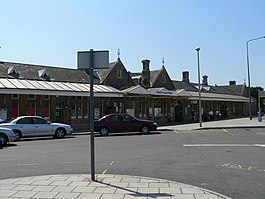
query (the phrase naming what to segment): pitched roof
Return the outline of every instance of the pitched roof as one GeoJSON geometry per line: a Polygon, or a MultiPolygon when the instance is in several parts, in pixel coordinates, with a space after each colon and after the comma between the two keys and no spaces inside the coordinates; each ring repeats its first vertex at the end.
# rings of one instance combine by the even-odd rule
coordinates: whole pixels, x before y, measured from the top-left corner
{"type": "MultiPolygon", "coordinates": [[[[244,84],[242,85],[232,85],[220,86],[214,85],[216,86],[208,85],[202,85],[202,89],[201,91],[205,93],[214,93],[219,94],[236,95],[243,96],[247,97],[248,96],[246,92],[246,85],[244,84]]],[[[198,84],[196,83],[187,82],[172,80],[173,83],[176,89],[184,89],[188,91],[191,91],[198,92],[198,84]]]]}
{"type": "Polygon", "coordinates": [[[47,76],[48,73],[49,77],[50,82],[51,81],[70,82],[85,83],[89,82],[89,75],[83,70],[74,69],[58,67],[46,66],[42,65],[26,64],[19,63],[5,62],[0,62],[0,77],[7,78],[27,79],[32,80],[48,80],[42,77],[45,77],[38,74],[42,74],[43,70],[47,76]],[[14,75],[8,73],[8,71],[10,72],[11,67],[13,71],[16,71],[16,76],[12,76],[14,75]]]}
{"type": "Polygon", "coordinates": [[[236,95],[245,96],[247,97],[248,96],[246,86],[245,84],[240,84],[242,85],[234,85],[218,86],[213,86],[213,89],[218,93],[223,93],[236,95]]]}
{"type": "Polygon", "coordinates": [[[109,65],[109,68],[107,69],[96,69],[95,71],[99,78],[101,83],[107,78],[111,71],[114,67],[119,61],[119,58],[117,61],[113,62],[112,61],[109,65]]]}
{"type": "Polygon", "coordinates": [[[157,79],[158,78],[160,73],[161,73],[161,69],[158,70],[150,71],[150,82],[152,86],[153,84],[157,79]]]}
{"type": "Polygon", "coordinates": [[[172,81],[174,85],[176,90],[179,89],[183,89],[187,91],[198,91],[197,87],[196,89],[196,84],[192,83],[185,82],[181,81],[172,80],[172,81]]]}

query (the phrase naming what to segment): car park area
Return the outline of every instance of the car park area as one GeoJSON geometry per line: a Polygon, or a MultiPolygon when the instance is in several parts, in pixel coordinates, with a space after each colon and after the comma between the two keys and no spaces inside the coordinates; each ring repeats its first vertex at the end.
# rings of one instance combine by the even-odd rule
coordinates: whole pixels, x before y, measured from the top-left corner
{"type": "MultiPolygon", "coordinates": [[[[171,180],[204,188],[221,193],[234,199],[260,199],[265,195],[264,186],[264,166],[265,162],[263,162],[265,137],[264,129],[254,128],[243,128],[239,129],[221,129],[180,131],[158,130],[149,134],[145,135],[133,132],[110,134],[106,136],[95,135],[96,174],[112,174],[142,176],[171,180]]],[[[90,175],[90,154],[89,133],[75,133],[62,139],[54,139],[50,137],[32,138],[24,138],[19,142],[15,142],[7,145],[0,153],[0,179],[15,177],[23,177],[52,174],[64,174],[79,173],[90,175]]]]}

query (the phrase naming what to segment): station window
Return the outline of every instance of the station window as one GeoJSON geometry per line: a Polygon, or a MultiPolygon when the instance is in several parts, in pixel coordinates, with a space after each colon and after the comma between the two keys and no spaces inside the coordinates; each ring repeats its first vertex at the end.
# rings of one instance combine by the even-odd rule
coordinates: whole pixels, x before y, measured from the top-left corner
{"type": "Polygon", "coordinates": [[[29,116],[33,116],[36,115],[36,104],[34,100],[29,100],[28,103],[28,114],[29,116]]]}
{"type": "Polygon", "coordinates": [[[12,94],[12,99],[19,99],[19,95],[17,94],[12,94]]]}
{"type": "Polygon", "coordinates": [[[34,100],[36,99],[36,95],[34,95],[30,94],[29,96],[28,94],[28,99],[33,100],[34,100]]]}
{"type": "Polygon", "coordinates": [[[88,113],[89,115],[88,110],[89,110],[88,107],[89,106],[88,99],[87,97],[84,97],[83,105],[84,113],[84,118],[88,118],[88,113]]]}
{"type": "Polygon", "coordinates": [[[12,100],[12,111],[11,115],[12,113],[12,118],[15,118],[19,116],[19,104],[18,100],[12,100]]]}
{"type": "Polygon", "coordinates": [[[44,100],[49,100],[50,98],[50,96],[49,95],[45,95],[44,98],[44,100]]]}
{"type": "Polygon", "coordinates": [[[76,103],[75,105],[76,101],[75,103],[75,97],[71,97],[71,118],[76,118],[76,103]]]}
{"type": "Polygon", "coordinates": [[[117,70],[117,78],[120,79],[122,78],[122,70],[117,70]]]}
{"type": "Polygon", "coordinates": [[[43,117],[48,118],[50,117],[50,102],[46,100],[44,102],[43,113],[43,117]]]}
{"type": "Polygon", "coordinates": [[[82,118],[82,98],[83,97],[79,96],[77,98],[77,110],[78,118],[82,118]]]}

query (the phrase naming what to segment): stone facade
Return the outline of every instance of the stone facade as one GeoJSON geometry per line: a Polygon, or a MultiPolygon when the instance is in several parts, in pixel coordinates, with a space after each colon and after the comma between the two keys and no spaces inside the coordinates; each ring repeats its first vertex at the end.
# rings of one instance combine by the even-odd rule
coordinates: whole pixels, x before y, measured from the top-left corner
{"type": "MultiPolygon", "coordinates": [[[[119,57],[115,62],[111,63],[109,69],[94,70],[94,84],[98,84],[110,86],[117,89],[123,94],[119,97],[110,97],[107,93],[103,96],[94,98],[94,110],[95,120],[107,114],[117,112],[127,113],[143,119],[150,119],[156,121],[159,125],[171,123],[175,123],[190,122],[192,110],[198,113],[198,97],[191,96],[189,92],[198,92],[197,85],[189,81],[189,72],[184,70],[182,81],[171,80],[164,65],[158,70],[150,70],[150,60],[142,60],[142,71],[137,73],[128,72],[119,57]],[[137,92],[124,91],[128,89],[139,85],[137,92]],[[184,91],[185,95],[180,93],[184,91]]],[[[58,94],[47,95],[35,94],[33,89],[31,94],[25,94],[18,89],[6,93],[0,89],[0,116],[4,115],[5,119],[9,119],[23,115],[38,115],[49,118],[52,122],[61,122],[70,124],[77,130],[87,130],[89,127],[89,96],[85,96],[81,94],[71,95],[58,94]]],[[[210,111],[220,111],[223,118],[228,117],[241,117],[247,115],[247,101],[244,97],[247,93],[247,89],[245,85],[236,85],[236,84],[225,86],[210,86],[205,78],[204,86],[202,91],[207,98],[202,101],[203,112],[206,114],[210,111]],[[232,97],[224,100],[220,100],[224,95],[232,97]],[[213,98],[210,94],[215,94],[213,98]]],[[[40,81],[57,82],[89,83],[90,76],[83,70],[39,66],[26,64],[8,63],[0,62],[0,78],[21,79],[31,79],[40,81]],[[15,77],[7,73],[8,70],[17,72],[15,77]],[[26,71],[32,71],[27,74],[26,71]],[[68,79],[63,77],[70,77],[68,79]]]]}

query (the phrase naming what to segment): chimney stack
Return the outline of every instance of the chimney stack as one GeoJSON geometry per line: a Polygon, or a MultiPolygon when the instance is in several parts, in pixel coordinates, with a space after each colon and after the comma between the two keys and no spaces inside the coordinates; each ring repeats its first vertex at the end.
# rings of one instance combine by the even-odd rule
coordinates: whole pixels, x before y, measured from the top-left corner
{"type": "Polygon", "coordinates": [[[142,83],[143,85],[148,88],[149,86],[150,88],[150,70],[149,68],[150,60],[146,59],[144,60],[142,60],[143,65],[142,76],[142,80],[143,78],[142,83]]]}
{"type": "Polygon", "coordinates": [[[229,81],[229,85],[231,86],[232,85],[236,85],[236,81],[229,81]]]}
{"type": "Polygon", "coordinates": [[[203,77],[202,83],[203,85],[207,85],[208,87],[208,77],[209,76],[205,75],[203,77]]]}
{"type": "Polygon", "coordinates": [[[182,74],[182,81],[188,83],[189,83],[189,71],[183,71],[182,74]]]}

